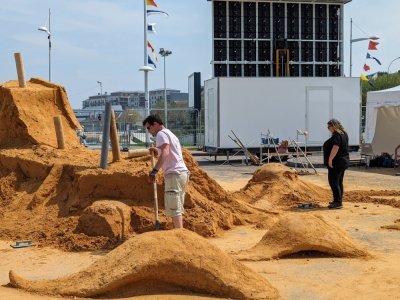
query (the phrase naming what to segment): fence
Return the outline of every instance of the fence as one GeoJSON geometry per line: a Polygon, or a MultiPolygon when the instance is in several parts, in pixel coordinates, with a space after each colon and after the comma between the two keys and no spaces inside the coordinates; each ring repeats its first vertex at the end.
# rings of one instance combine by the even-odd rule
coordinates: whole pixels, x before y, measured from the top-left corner
{"type": "MultiPolygon", "coordinates": [[[[165,123],[168,127],[179,139],[182,145],[187,146],[204,146],[204,122],[202,119],[201,111],[185,108],[168,109],[168,119],[165,123]]],[[[121,148],[128,148],[137,145],[141,146],[146,142],[146,131],[141,122],[146,118],[146,111],[143,109],[129,109],[121,112],[115,112],[117,129],[121,148]]],[[[94,148],[100,146],[102,141],[102,135],[104,116],[103,118],[104,111],[97,111],[93,112],[89,112],[86,118],[80,120],[80,124],[84,127],[87,145],[94,148]]],[[[152,109],[150,114],[159,114],[163,120],[164,113],[164,109],[152,109]]],[[[153,142],[155,140],[150,137],[153,142]]]]}

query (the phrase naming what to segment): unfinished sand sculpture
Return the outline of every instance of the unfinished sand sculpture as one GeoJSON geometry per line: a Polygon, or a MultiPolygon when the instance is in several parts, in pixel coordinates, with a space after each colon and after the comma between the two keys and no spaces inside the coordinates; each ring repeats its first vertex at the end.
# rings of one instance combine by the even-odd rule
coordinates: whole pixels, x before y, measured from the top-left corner
{"type": "Polygon", "coordinates": [[[271,163],[263,166],[254,172],[253,176],[243,189],[233,194],[236,198],[241,199],[250,203],[257,207],[265,209],[270,209],[277,206],[284,207],[294,206],[301,203],[317,203],[321,201],[328,201],[330,198],[330,192],[313,184],[302,181],[293,169],[287,167],[277,163],[271,163]]]}
{"type": "MultiPolygon", "coordinates": [[[[0,85],[0,238],[11,239],[28,239],[40,244],[50,245],[69,250],[84,250],[111,249],[133,234],[154,230],[153,192],[152,185],[147,182],[147,174],[151,169],[150,156],[130,158],[123,154],[121,161],[109,164],[107,170],[99,169],[100,152],[88,149],[80,145],[74,130],[79,126],[71,109],[63,87],[38,79],[31,79],[27,84],[27,88],[18,88],[18,81],[11,81],[0,85]],[[131,207],[130,215],[125,214],[119,221],[115,218],[100,217],[105,226],[100,227],[96,224],[93,212],[99,211],[95,206],[98,201],[105,201],[107,206],[113,206],[115,201],[131,207]],[[54,115],[62,115],[66,145],[66,149],[57,149],[57,144],[53,120],[54,115]],[[124,223],[123,229],[111,230],[117,228],[116,221],[124,223]],[[84,225],[79,227],[79,220],[84,225]]],[[[184,151],[184,159],[191,173],[185,204],[185,227],[204,236],[214,236],[237,225],[257,222],[265,217],[265,212],[251,207],[247,203],[234,199],[200,168],[188,151],[184,151]]],[[[168,228],[170,221],[165,216],[163,209],[163,179],[161,173],[157,179],[159,184],[158,193],[161,227],[168,228]]]]}
{"type": "Polygon", "coordinates": [[[111,295],[116,296],[123,294],[129,296],[154,293],[155,290],[162,293],[165,286],[170,286],[167,292],[178,291],[185,291],[203,293],[236,299],[275,299],[279,298],[278,292],[263,277],[229,256],[196,234],[187,230],[173,230],[165,232],[153,232],[140,235],[127,241],[122,245],[109,253],[84,270],[74,274],[52,280],[34,281],[25,279],[17,275],[14,271],[9,271],[10,282],[13,287],[19,288],[29,291],[43,294],[82,297],[87,297],[111,295]]]}
{"type": "Polygon", "coordinates": [[[18,81],[10,81],[0,84],[0,146],[9,148],[11,147],[41,144],[57,147],[57,141],[52,117],[61,115],[64,129],[64,134],[67,148],[79,146],[79,142],[76,136],[76,129],[81,127],[73,112],[68,100],[64,87],[49,82],[38,78],[32,78],[27,84],[27,88],[19,88],[18,81]]]}
{"type": "Polygon", "coordinates": [[[280,217],[278,221],[273,225],[263,237],[260,242],[251,249],[239,252],[236,257],[241,260],[250,260],[254,261],[263,260],[268,260],[276,258],[280,258],[305,251],[311,251],[328,254],[329,256],[354,258],[357,257],[369,257],[368,252],[359,244],[352,239],[344,230],[333,224],[326,221],[322,216],[305,213],[290,213],[280,217]]]}

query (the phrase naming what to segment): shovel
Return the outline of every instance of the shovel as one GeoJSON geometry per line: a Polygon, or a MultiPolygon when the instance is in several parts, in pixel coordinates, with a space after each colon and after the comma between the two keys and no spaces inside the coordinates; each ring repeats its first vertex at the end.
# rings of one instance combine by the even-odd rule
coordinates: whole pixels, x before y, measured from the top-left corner
{"type": "MultiPolygon", "coordinates": [[[[153,194],[154,202],[155,220],[155,230],[159,230],[160,229],[160,225],[158,217],[158,202],[157,189],[157,185],[156,180],[154,180],[153,185],[153,194]]],[[[152,151],[151,156],[152,169],[153,167],[154,169],[155,163],[154,154],[152,151]]]]}

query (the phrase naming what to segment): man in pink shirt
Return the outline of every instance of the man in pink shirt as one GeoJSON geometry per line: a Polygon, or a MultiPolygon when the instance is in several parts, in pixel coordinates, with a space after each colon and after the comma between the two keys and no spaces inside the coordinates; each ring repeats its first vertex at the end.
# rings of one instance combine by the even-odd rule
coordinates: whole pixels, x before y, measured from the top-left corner
{"type": "Polygon", "coordinates": [[[154,153],[155,156],[159,156],[158,160],[152,171],[149,174],[151,181],[154,181],[156,175],[160,168],[163,169],[165,182],[164,201],[165,209],[167,217],[172,217],[174,228],[183,228],[183,220],[185,192],[189,179],[189,173],[182,156],[182,151],[180,143],[177,137],[169,130],[165,128],[161,119],[161,118],[156,115],[150,115],[143,121],[143,125],[145,126],[149,133],[156,137],[156,148],[149,148],[150,154],[154,153]]]}

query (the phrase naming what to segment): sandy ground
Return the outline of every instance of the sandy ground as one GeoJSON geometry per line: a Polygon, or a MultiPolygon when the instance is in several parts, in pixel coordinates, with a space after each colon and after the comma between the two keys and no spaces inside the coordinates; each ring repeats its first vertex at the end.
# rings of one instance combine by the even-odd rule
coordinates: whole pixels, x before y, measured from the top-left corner
{"type": "MultiPolygon", "coordinates": [[[[343,259],[323,257],[310,257],[300,256],[284,259],[259,262],[245,262],[245,264],[267,278],[272,285],[277,288],[284,299],[400,299],[400,231],[381,229],[381,226],[392,224],[395,220],[400,219],[400,210],[384,205],[357,203],[345,203],[345,209],[333,211],[318,208],[318,213],[336,222],[354,238],[369,249],[375,258],[367,260],[363,259],[343,259]]],[[[47,247],[35,248],[12,249],[9,245],[14,241],[0,241],[0,299],[26,299],[43,300],[59,298],[29,294],[6,286],[8,282],[8,272],[11,268],[29,279],[48,279],[75,272],[89,265],[102,256],[106,252],[82,252],[78,253],[64,252],[47,247]]],[[[400,178],[389,172],[394,170],[381,169],[382,173],[377,175],[377,170],[368,170],[355,168],[346,172],[345,185],[346,190],[369,190],[400,189],[400,178]]],[[[221,166],[213,164],[207,164],[202,167],[227,190],[234,191],[243,187],[257,168],[253,166],[221,166]]],[[[256,229],[251,226],[242,226],[228,232],[222,237],[208,240],[228,253],[250,248],[258,242],[266,231],[256,229]]],[[[137,297],[128,299],[210,299],[212,298],[193,295],[160,295],[154,296],[137,297]]],[[[323,187],[327,187],[326,170],[319,170],[319,175],[301,176],[305,180],[323,187]]],[[[298,213],[313,213],[314,211],[298,211],[298,213]]]]}

